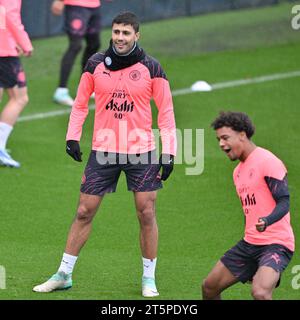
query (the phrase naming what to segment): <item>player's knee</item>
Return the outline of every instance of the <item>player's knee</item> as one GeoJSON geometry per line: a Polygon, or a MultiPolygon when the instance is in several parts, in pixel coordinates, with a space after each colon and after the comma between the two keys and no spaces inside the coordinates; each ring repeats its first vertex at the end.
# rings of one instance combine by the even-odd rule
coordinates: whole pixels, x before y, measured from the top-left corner
{"type": "MultiPolygon", "coordinates": [[[[28,103],[29,102],[29,98],[27,92],[23,93],[21,92],[14,92],[14,94],[10,96],[10,101],[14,101],[13,102],[19,109],[23,109],[28,103]]],[[[19,91],[19,89],[17,90],[19,91]]]]}
{"type": "Polygon", "coordinates": [[[148,226],[152,226],[155,222],[156,220],[155,211],[154,207],[150,206],[149,207],[145,207],[141,208],[138,212],[139,219],[141,224],[145,227],[148,226]]]}
{"type": "Polygon", "coordinates": [[[272,293],[268,290],[259,286],[254,286],[253,288],[252,286],[252,291],[251,293],[254,299],[257,300],[271,300],[272,298],[272,293]]]}
{"type": "Polygon", "coordinates": [[[96,211],[92,209],[85,205],[79,205],[77,212],[76,219],[81,222],[86,223],[88,223],[92,221],[95,212],[96,211]]]}
{"type": "Polygon", "coordinates": [[[69,51],[70,51],[75,54],[77,54],[81,51],[82,47],[82,39],[74,39],[70,41],[69,51]]]}
{"type": "Polygon", "coordinates": [[[27,94],[23,94],[17,97],[17,99],[16,99],[19,106],[23,108],[28,104],[29,100],[28,94],[26,93],[27,94]]]}
{"type": "Polygon", "coordinates": [[[216,281],[213,281],[208,278],[207,278],[203,280],[202,285],[202,290],[203,296],[207,297],[205,298],[209,298],[213,297],[218,294],[218,288],[215,282],[216,281]]]}

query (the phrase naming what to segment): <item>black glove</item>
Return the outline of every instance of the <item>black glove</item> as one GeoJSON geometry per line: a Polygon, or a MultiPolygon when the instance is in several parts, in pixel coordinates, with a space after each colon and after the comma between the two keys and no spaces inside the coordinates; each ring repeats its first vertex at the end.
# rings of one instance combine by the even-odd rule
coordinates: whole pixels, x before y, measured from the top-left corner
{"type": "Polygon", "coordinates": [[[162,168],[161,180],[165,181],[165,179],[166,181],[173,170],[174,164],[174,156],[169,154],[161,154],[159,161],[160,165],[162,168]]]}
{"type": "Polygon", "coordinates": [[[66,143],[66,151],[75,161],[82,162],[82,157],[81,159],[82,152],[80,150],[80,146],[78,141],[72,140],[68,140],[66,143]]]}
{"type": "Polygon", "coordinates": [[[261,217],[263,218],[259,218],[258,221],[259,223],[264,222],[264,225],[260,226],[257,226],[256,224],[256,229],[260,232],[264,232],[266,229],[268,225],[268,221],[266,217],[261,217]]]}

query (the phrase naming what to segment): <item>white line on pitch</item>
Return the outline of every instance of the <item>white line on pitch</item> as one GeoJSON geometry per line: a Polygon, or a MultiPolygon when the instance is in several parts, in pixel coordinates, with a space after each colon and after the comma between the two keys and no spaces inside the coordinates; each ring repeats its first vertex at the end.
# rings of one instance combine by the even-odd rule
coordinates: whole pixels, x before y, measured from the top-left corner
{"type": "MultiPolygon", "coordinates": [[[[71,107],[67,107],[66,105],[66,109],[57,110],[43,113],[38,113],[25,116],[21,116],[18,120],[18,122],[21,122],[35,120],[48,118],[68,114],[71,112],[71,107]]],[[[95,105],[90,105],[89,108],[91,110],[95,109],[95,105]]]]}
{"type": "MultiPolygon", "coordinates": [[[[282,79],[291,78],[300,76],[300,70],[284,73],[280,73],[268,75],[252,78],[246,79],[242,79],[231,81],[216,83],[211,85],[212,90],[222,89],[227,88],[234,87],[256,83],[260,83],[277,80],[282,79]]],[[[64,109],[58,110],[42,113],[40,113],[24,116],[19,117],[18,122],[22,122],[27,121],[42,119],[63,115],[70,113],[71,108],[67,108],[69,109],[64,109]]],[[[176,96],[193,93],[198,92],[188,88],[181,89],[172,91],[172,96],[176,96]]],[[[89,109],[91,110],[95,109],[95,105],[90,105],[89,109]]]]}
{"type": "MultiPolygon", "coordinates": [[[[258,83],[260,83],[277,80],[295,77],[299,77],[300,75],[300,70],[297,71],[268,75],[252,78],[246,79],[242,79],[230,81],[211,84],[211,90],[224,89],[224,88],[235,87],[243,85],[258,83]]],[[[190,88],[184,88],[186,89],[181,89],[173,91],[171,95],[175,96],[187,94],[198,92],[197,90],[193,90],[190,88]]]]}

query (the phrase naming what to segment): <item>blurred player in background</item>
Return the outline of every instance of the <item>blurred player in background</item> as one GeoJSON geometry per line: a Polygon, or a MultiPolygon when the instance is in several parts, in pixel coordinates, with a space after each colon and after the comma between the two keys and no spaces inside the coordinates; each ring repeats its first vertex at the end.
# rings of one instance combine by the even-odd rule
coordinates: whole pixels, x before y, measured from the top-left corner
{"type": "Polygon", "coordinates": [[[54,0],[52,4],[51,10],[54,15],[60,15],[64,12],[64,28],[67,34],[69,40],[69,44],[68,48],[64,54],[61,61],[59,82],[59,86],[56,90],[53,97],[54,101],[62,105],[72,106],[74,102],[73,98],[70,96],[68,86],[68,81],[76,58],[82,48],[82,43],[85,39],[86,45],[81,62],[82,70],[83,70],[89,57],[96,53],[100,47],[101,16],[100,7],[100,0],[54,0]]]}
{"type": "Polygon", "coordinates": [[[20,114],[25,106],[28,102],[28,98],[25,74],[19,56],[23,55],[27,57],[31,56],[33,49],[31,42],[27,33],[24,29],[21,19],[21,10],[22,0],[0,0],[1,14],[0,37],[0,103],[2,98],[4,89],[7,91],[9,98],[0,115],[0,165],[18,168],[21,164],[14,160],[8,153],[6,149],[7,141],[20,114]]]}
{"type": "Polygon", "coordinates": [[[233,180],[245,214],[245,237],[224,254],[203,282],[202,289],[203,299],[221,299],[221,292],[227,288],[240,281],[244,283],[248,281],[252,282],[252,295],[255,300],[271,300],[273,291],[279,284],[281,275],[293,256],[295,244],[293,231],[290,222],[288,181],[287,180],[287,170],[282,161],[269,151],[256,145],[251,141],[255,128],[247,115],[239,112],[223,112],[213,121],[212,126],[215,130],[220,147],[232,161],[238,160],[240,161],[233,173],[233,180]]]}
{"type": "Polygon", "coordinates": [[[112,23],[112,38],[109,48],[104,54],[98,52],[89,59],[80,81],[76,99],[71,112],[67,136],[66,152],[77,161],[82,161],[79,143],[84,122],[88,113],[88,103],[91,93],[95,91],[95,100],[96,104],[92,150],[82,180],[80,197],[77,213],[69,233],[65,249],[58,272],[44,283],[33,288],[37,292],[49,292],[59,289],[72,287],[72,272],[79,253],[89,236],[92,225],[92,221],[106,193],[115,192],[119,177],[122,171],[126,174],[128,190],[133,192],[137,215],[140,226],[140,244],[143,264],[142,293],[143,297],[153,297],[158,296],[155,280],[155,271],[157,258],[158,238],[158,230],[155,207],[157,192],[162,186],[161,180],[167,180],[173,169],[174,157],[176,150],[176,130],[172,98],[169,83],[159,62],[146,54],[137,44],[140,35],[138,18],[132,13],[126,12],[116,16],[112,23]],[[162,145],[162,153],[159,161],[156,160],[155,141],[152,129],[152,115],[150,101],[152,96],[158,108],[158,126],[160,130],[162,145]],[[163,171],[160,177],[160,167],[163,171]]]}

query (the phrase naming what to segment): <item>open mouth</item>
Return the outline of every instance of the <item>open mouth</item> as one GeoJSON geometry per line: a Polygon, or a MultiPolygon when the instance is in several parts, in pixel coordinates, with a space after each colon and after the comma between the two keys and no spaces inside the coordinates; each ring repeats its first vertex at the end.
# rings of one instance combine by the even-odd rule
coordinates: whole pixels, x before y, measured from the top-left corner
{"type": "Polygon", "coordinates": [[[224,152],[228,154],[231,150],[231,148],[227,148],[229,149],[223,149],[224,152]]]}

